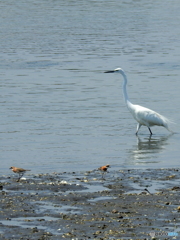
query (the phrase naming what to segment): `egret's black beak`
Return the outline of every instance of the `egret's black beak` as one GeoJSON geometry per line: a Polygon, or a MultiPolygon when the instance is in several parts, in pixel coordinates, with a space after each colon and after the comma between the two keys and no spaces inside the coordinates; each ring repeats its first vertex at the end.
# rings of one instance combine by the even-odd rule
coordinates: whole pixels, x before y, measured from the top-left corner
{"type": "Polygon", "coordinates": [[[114,70],[110,71],[106,71],[103,73],[114,73],[114,70]]]}

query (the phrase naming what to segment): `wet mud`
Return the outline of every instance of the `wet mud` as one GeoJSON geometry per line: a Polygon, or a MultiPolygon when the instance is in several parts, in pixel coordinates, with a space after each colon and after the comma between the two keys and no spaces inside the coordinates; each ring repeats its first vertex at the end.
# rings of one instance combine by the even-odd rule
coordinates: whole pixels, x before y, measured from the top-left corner
{"type": "Polygon", "coordinates": [[[41,240],[46,239],[74,239],[78,240],[83,239],[145,239],[158,239],[163,236],[163,239],[172,239],[172,234],[176,233],[173,239],[178,239],[177,234],[180,238],[180,178],[179,169],[170,169],[124,170],[114,171],[112,167],[103,177],[98,171],[63,173],[40,174],[36,175],[30,174],[25,174],[24,178],[17,182],[17,177],[13,174],[9,176],[0,176],[0,239],[37,239],[41,240]]]}

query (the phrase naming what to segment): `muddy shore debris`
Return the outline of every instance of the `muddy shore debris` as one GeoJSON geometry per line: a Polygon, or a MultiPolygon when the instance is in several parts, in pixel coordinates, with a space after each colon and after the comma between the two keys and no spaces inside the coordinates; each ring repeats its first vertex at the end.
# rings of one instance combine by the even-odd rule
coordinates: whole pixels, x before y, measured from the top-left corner
{"type": "Polygon", "coordinates": [[[158,239],[163,236],[163,239],[177,239],[180,234],[180,178],[179,169],[148,169],[144,170],[134,169],[114,171],[112,167],[103,180],[102,174],[96,171],[78,172],[68,173],[68,172],[45,174],[28,174],[18,182],[16,176],[1,176],[0,179],[0,239],[6,240],[11,239],[50,239],[54,240],[59,239],[100,239],[158,239]]]}

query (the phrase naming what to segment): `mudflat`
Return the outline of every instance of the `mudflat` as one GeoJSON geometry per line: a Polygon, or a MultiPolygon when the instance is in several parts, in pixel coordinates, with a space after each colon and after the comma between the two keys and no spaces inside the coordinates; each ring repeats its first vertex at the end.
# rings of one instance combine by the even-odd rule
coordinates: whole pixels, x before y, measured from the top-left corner
{"type": "Polygon", "coordinates": [[[28,173],[17,183],[17,177],[13,173],[8,176],[0,176],[0,239],[37,239],[41,240],[46,239],[74,239],[78,240],[83,239],[145,239],[165,237],[165,239],[177,239],[180,234],[180,176],[179,169],[152,169],[140,170],[136,169],[118,170],[111,168],[106,174],[102,175],[99,171],[94,170],[86,172],[58,172],[47,174],[38,174],[28,173]]]}

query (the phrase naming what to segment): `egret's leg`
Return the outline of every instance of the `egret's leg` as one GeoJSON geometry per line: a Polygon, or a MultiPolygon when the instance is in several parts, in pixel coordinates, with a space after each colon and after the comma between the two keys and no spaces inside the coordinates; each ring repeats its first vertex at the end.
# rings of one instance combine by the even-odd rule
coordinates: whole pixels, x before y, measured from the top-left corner
{"type": "Polygon", "coordinates": [[[137,125],[137,129],[136,134],[137,135],[139,130],[142,125],[138,123],[137,125]]]}
{"type": "Polygon", "coordinates": [[[150,132],[150,135],[152,135],[152,132],[149,126],[148,128],[150,132]]]}

